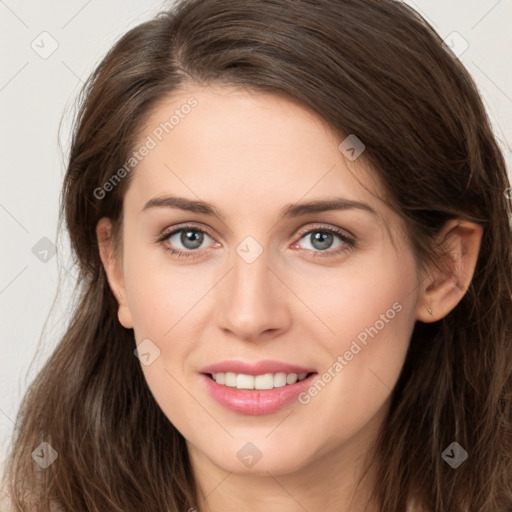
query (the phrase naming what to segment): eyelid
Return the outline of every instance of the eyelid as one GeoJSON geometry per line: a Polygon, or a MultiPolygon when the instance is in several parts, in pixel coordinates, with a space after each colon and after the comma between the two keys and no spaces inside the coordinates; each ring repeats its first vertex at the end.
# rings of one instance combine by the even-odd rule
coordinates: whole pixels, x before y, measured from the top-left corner
{"type": "Polygon", "coordinates": [[[345,238],[350,240],[355,243],[356,237],[350,232],[348,230],[331,225],[327,224],[318,223],[311,226],[307,226],[299,231],[297,236],[301,237],[311,231],[322,231],[333,232],[345,238]]]}
{"type": "Polygon", "coordinates": [[[167,239],[178,232],[183,231],[189,229],[200,231],[205,233],[211,238],[215,241],[215,237],[213,237],[207,228],[200,224],[191,223],[185,223],[176,225],[169,228],[164,229],[161,234],[158,235],[156,241],[159,242],[165,241],[167,239]]]}
{"type": "MultiPolygon", "coordinates": [[[[161,241],[165,239],[179,231],[189,228],[196,229],[205,233],[214,240],[215,238],[204,225],[191,222],[186,222],[164,229],[157,237],[157,241],[161,241]]],[[[311,226],[305,227],[298,231],[297,236],[300,237],[312,230],[331,230],[347,237],[355,240],[356,237],[349,231],[345,229],[326,224],[318,223],[311,226]]]]}

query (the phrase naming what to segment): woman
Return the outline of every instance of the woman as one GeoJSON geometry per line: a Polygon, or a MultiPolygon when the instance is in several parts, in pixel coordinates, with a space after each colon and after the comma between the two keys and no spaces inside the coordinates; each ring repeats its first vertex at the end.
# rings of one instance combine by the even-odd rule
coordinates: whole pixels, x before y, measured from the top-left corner
{"type": "Polygon", "coordinates": [[[63,190],[62,210],[80,271],[81,297],[66,334],[30,388],[19,412],[19,432],[13,447],[6,480],[14,510],[133,511],[369,511],[504,512],[512,510],[511,349],[511,206],[505,165],[474,83],[429,25],[408,6],[396,1],[260,0],[190,0],[131,30],[116,44],[90,78],[84,90],[63,190]]]}

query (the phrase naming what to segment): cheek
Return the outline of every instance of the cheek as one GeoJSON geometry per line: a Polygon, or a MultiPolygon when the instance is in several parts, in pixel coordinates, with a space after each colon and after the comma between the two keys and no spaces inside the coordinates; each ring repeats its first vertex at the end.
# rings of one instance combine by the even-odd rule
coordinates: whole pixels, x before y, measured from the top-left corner
{"type": "Polygon", "coordinates": [[[182,321],[207,290],[208,280],[204,272],[200,273],[193,270],[193,266],[186,266],[180,267],[167,260],[166,254],[162,248],[133,248],[125,259],[124,268],[125,283],[129,306],[132,316],[137,340],[142,336],[164,341],[175,325],[182,321]]]}
{"type": "Polygon", "coordinates": [[[196,310],[198,301],[204,294],[204,279],[191,272],[186,273],[156,261],[149,263],[142,254],[133,253],[125,268],[125,280],[129,304],[133,320],[135,340],[137,344],[144,342],[149,349],[151,361],[147,366],[141,362],[141,367],[148,386],[154,398],[173,424],[185,427],[189,417],[194,415],[194,406],[188,394],[183,387],[185,366],[196,339],[193,332],[189,331],[187,322],[196,310]],[[185,426],[181,425],[180,421],[185,421],[185,426]],[[151,344],[147,345],[147,340],[151,340],[151,344]]]}
{"type": "Polygon", "coordinates": [[[333,320],[333,328],[341,345],[336,348],[349,350],[352,341],[357,340],[363,346],[367,346],[370,339],[377,339],[391,343],[396,337],[409,323],[403,319],[409,316],[408,312],[412,306],[413,296],[407,286],[403,286],[400,276],[390,271],[382,273],[378,280],[369,275],[358,279],[356,275],[353,280],[346,280],[344,284],[350,288],[349,292],[340,298],[338,304],[334,305],[330,313],[333,320]]]}
{"type": "MultiPolygon", "coordinates": [[[[329,345],[336,351],[349,349],[352,340],[358,339],[362,344],[373,336],[378,336],[387,331],[396,333],[409,330],[411,323],[410,317],[416,300],[418,283],[414,261],[409,257],[398,258],[393,249],[386,248],[381,251],[354,257],[346,266],[341,265],[339,269],[330,269],[324,277],[317,275],[307,280],[300,293],[306,298],[313,311],[330,328],[329,345]]],[[[297,281],[296,286],[301,286],[297,281]]]]}
{"type": "Polygon", "coordinates": [[[415,321],[416,281],[416,270],[412,260],[399,260],[390,252],[388,256],[382,254],[378,261],[366,262],[359,272],[355,267],[332,281],[330,299],[326,292],[318,295],[316,305],[323,314],[323,318],[332,330],[331,335],[322,337],[322,352],[326,354],[321,374],[314,389],[310,388],[301,403],[309,403],[314,414],[322,414],[322,408],[329,403],[333,421],[350,421],[355,426],[363,423],[380,408],[388,397],[401,372],[415,321]],[[349,420],[346,416],[347,409],[351,412],[349,420]]]}

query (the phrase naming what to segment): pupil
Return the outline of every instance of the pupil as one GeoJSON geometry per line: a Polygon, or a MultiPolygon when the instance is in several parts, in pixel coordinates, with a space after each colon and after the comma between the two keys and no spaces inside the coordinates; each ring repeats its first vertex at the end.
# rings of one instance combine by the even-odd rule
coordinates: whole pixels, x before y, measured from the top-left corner
{"type": "Polygon", "coordinates": [[[203,238],[203,234],[193,230],[183,231],[181,237],[181,241],[186,248],[190,249],[194,249],[200,246],[203,238]]]}
{"type": "Polygon", "coordinates": [[[317,248],[318,249],[327,249],[332,244],[332,240],[333,236],[331,233],[321,232],[317,232],[314,234],[313,241],[313,246],[317,248]]]}

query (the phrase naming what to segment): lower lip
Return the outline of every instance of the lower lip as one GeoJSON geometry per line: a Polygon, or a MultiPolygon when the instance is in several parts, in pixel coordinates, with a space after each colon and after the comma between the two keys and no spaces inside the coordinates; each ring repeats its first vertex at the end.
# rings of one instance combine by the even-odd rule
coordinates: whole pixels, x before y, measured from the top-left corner
{"type": "Polygon", "coordinates": [[[296,400],[299,394],[307,389],[311,384],[317,373],[313,373],[303,380],[290,385],[285,386],[268,390],[243,390],[218,384],[209,376],[205,374],[201,375],[210,394],[217,402],[232,411],[243,414],[250,415],[261,415],[273,413],[283,408],[296,400]]]}

